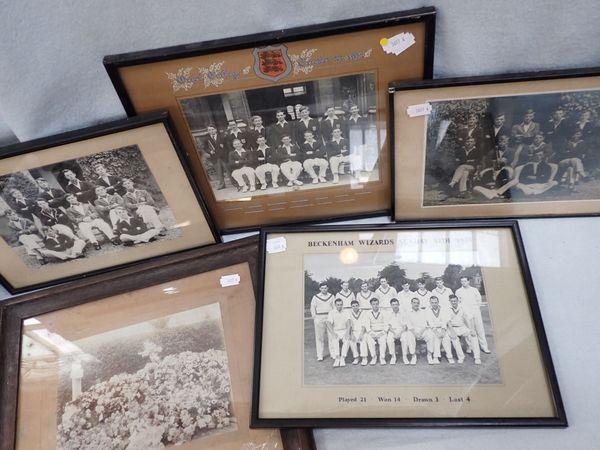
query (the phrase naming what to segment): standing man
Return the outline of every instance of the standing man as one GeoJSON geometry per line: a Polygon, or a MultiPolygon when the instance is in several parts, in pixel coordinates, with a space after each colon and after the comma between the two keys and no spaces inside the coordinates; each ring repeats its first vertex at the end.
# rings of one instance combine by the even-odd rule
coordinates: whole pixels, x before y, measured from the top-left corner
{"type": "Polygon", "coordinates": [[[301,159],[300,151],[299,147],[291,142],[291,137],[288,135],[283,135],[281,139],[281,145],[278,150],[277,155],[280,162],[280,168],[282,173],[288,180],[287,186],[300,186],[304,183],[297,179],[302,171],[302,164],[299,160],[301,159]]]}
{"type": "Polygon", "coordinates": [[[319,181],[323,183],[327,181],[325,177],[328,165],[327,153],[325,148],[322,143],[316,140],[312,131],[304,131],[304,140],[300,147],[304,159],[303,166],[304,170],[311,176],[313,184],[317,184],[319,181]],[[315,171],[315,167],[318,167],[319,171],[318,176],[315,171]]]}
{"type": "Polygon", "coordinates": [[[465,311],[473,320],[473,327],[476,333],[479,345],[484,353],[490,353],[485,333],[481,312],[481,308],[482,300],[481,295],[478,289],[470,285],[470,278],[466,276],[462,276],[460,279],[461,287],[456,290],[456,295],[465,311]]]}
{"type": "Polygon", "coordinates": [[[333,139],[333,131],[337,129],[341,132],[343,128],[343,121],[336,115],[335,108],[331,106],[327,108],[325,114],[326,118],[322,120],[320,124],[321,135],[324,143],[326,144],[333,139]]]}
{"type": "Polygon", "coordinates": [[[518,143],[525,145],[529,145],[532,143],[534,136],[540,133],[540,127],[538,123],[534,122],[535,113],[533,109],[527,109],[524,114],[522,123],[516,124],[512,127],[512,136],[516,139],[518,143]]]}
{"type": "Polygon", "coordinates": [[[263,124],[262,116],[255,115],[251,117],[252,122],[252,126],[246,131],[247,141],[248,146],[253,150],[257,148],[258,144],[258,137],[264,137],[266,142],[267,135],[267,131],[263,124]]]}
{"type": "Polygon", "coordinates": [[[76,224],[82,237],[92,244],[96,250],[100,250],[101,247],[96,238],[93,229],[99,230],[111,241],[113,245],[119,245],[119,242],[109,225],[103,220],[99,216],[95,208],[88,203],[81,203],[77,198],[75,194],[67,194],[66,199],[70,206],[66,211],[67,215],[72,223],[76,224]]]}
{"type": "MultiPolygon", "coordinates": [[[[419,299],[421,309],[426,309],[429,305],[429,301],[431,294],[425,287],[425,279],[417,279],[417,290],[412,294],[413,298],[419,299]]],[[[412,305],[412,298],[411,303],[412,305]]]]}
{"type": "MultiPolygon", "coordinates": [[[[328,287],[326,283],[321,283],[319,286],[319,293],[313,296],[311,300],[310,310],[314,325],[316,346],[317,360],[319,361],[323,361],[325,344],[329,342],[326,323],[329,312],[333,310],[333,295],[328,292],[328,287]]],[[[330,354],[332,353],[330,348],[330,354]]]]}
{"type": "Polygon", "coordinates": [[[475,364],[481,364],[480,355],[480,349],[478,343],[477,334],[472,324],[472,319],[465,311],[463,306],[459,304],[459,298],[455,295],[450,295],[451,308],[449,312],[448,333],[456,353],[459,364],[464,362],[465,356],[459,339],[464,336],[467,341],[468,347],[472,349],[475,364]]]}
{"type": "Polygon", "coordinates": [[[341,290],[336,294],[335,299],[341,299],[343,303],[344,310],[348,311],[352,309],[352,302],[356,299],[355,295],[349,288],[349,282],[344,280],[341,284],[341,290]]]}
{"type": "Polygon", "coordinates": [[[350,146],[350,152],[354,174],[358,179],[360,175],[360,171],[366,168],[365,159],[366,138],[365,133],[368,123],[366,119],[360,115],[358,106],[353,104],[350,108],[350,115],[346,121],[346,130],[345,134],[349,140],[350,146]]]}
{"type": "Polygon", "coordinates": [[[349,345],[353,355],[354,359],[352,364],[355,365],[359,363],[359,354],[362,359],[361,365],[366,366],[368,362],[368,345],[366,335],[368,326],[367,313],[361,310],[357,300],[351,300],[351,307],[352,309],[349,315],[350,327],[350,340],[349,345]]]}
{"type": "Polygon", "coordinates": [[[228,163],[228,152],[226,148],[224,138],[219,134],[215,125],[211,124],[206,127],[208,132],[204,144],[204,150],[208,155],[211,162],[215,168],[217,177],[218,184],[217,189],[220,190],[225,188],[225,174],[230,175],[228,163]]]}
{"type": "Polygon", "coordinates": [[[276,150],[266,145],[266,140],[265,136],[259,134],[257,138],[257,147],[254,153],[256,166],[255,171],[256,176],[261,184],[261,190],[266,190],[267,186],[266,174],[270,172],[272,187],[275,188],[279,188],[278,179],[280,171],[276,150]]]}
{"type": "Polygon", "coordinates": [[[428,325],[426,312],[421,309],[420,300],[414,297],[411,301],[411,309],[407,315],[405,329],[401,336],[402,351],[404,355],[410,354],[410,364],[415,365],[417,361],[416,348],[416,344],[417,340],[421,340],[425,341],[427,349],[427,358],[429,364],[434,364],[433,355],[433,337],[428,325]]]}
{"type": "Polygon", "coordinates": [[[435,296],[431,296],[430,301],[430,307],[426,309],[427,323],[432,333],[433,343],[433,364],[440,364],[441,352],[441,346],[443,348],[449,363],[454,364],[455,362],[452,355],[450,337],[447,332],[448,323],[450,319],[448,311],[440,306],[439,299],[435,296]]]}
{"type": "Polygon", "coordinates": [[[109,195],[116,194],[122,195],[125,191],[121,185],[122,181],[120,178],[109,174],[104,164],[98,163],[93,166],[93,169],[97,177],[95,181],[96,186],[103,186],[106,190],[109,195]]]}
{"type": "Polygon", "coordinates": [[[329,336],[329,342],[331,355],[334,360],[333,367],[341,367],[345,366],[345,358],[347,354],[349,346],[349,333],[350,331],[349,318],[347,314],[343,309],[343,303],[341,299],[336,299],[334,303],[336,307],[328,313],[326,324],[329,336]],[[342,344],[341,351],[340,348],[340,343],[342,344]]]}
{"type": "Polygon", "coordinates": [[[90,183],[78,179],[77,175],[70,169],[65,169],[62,173],[66,180],[67,180],[67,184],[65,188],[66,192],[75,195],[79,202],[84,203],[88,203],[92,205],[95,198],[94,191],[94,186],[90,183]]]}
{"type": "Polygon", "coordinates": [[[47,201],[48,205],[53,208],[57,208],[61,206],[68,207],[68,205],[65,201],[65,192],[59,189],[51,188],[48,182],[45,178],[40,177],[35,179],[39,189],[38,197],[47,201]]]}
{"type": "MultiPolygon", "coordinates": [[[[392,298],[390,302],[391,306],[391,310],[388,314],[387,319],[388,328],[387,329],[387,337],[386,337],[388,352],[391,355],[390,364],[395,365],[397,360],[396,355],[396,348],[395,341],[400,340],[403,332],[405,323],[404,316],[404,312],[400,310],[399,302],[397,298],[392,298]]],[[[406,354],[403,354],[403,358],[404,364],[409,364],[406,354]]]]}
{"type": "Polygon", "coordinates": [[[450,306],[449,298],[453,293],[451,289],[445,286],[442,277],[436,277],[435,280],[436,287],[432,289],[429,293],[431,299],[433,295],[438,298],[440,306],[445,309],[449,309],[451,305],[450,306]]]}
{"type": "Polygon", "coordinates": [[[369,290],[367,281],[365,281],[361,283],[361,289],[356,295],[356,299],[359,301],[360,309],[366,311],[371,309],[371,300],[374,296],[373,292],[369,290]]]}
{"type": "Polygon", "coordinates": [[[402,289],[398,294],[397,297],[398,298],[401,310],[406,314],[412,309],[411,302],[413,297],[414,297],[413,293],[410,289],[410,283],[408,280],[404,280],[401,285],[402,289]]]}
{"type": "Polygon", "coordinates": [[[393,299],[397,299],[398,294],[395,288],[389,285],[386,277],[380,277],[380,283],[379,287],[375,290],[374,294],[380,301],[382,306],[380,307],[385,311],[390,310],[391,306],[390,301],[393,299]]]}
{"type": "Polygon", "coordinates": [[[239,140],[245,147],[247,138],[246,133],[240,129],[236,120],[229,120],[228,123],[228,131],[224,137],[224,143],[229,155],[234,149],[234,140],[239,140]]]}
{"type": "Polygon", "coordinates": [[[348,141],[342,137],[342,129],[337,128],[332,131],[332,138],[327,145],[327,153],[329,157],[330,168],[333,175],[333,183],[336,184],[339,182],[340,165],[346,162],[350,162],[350,158],[348,141]]]}
{"type": "Polygon", "coordinates": [[[379,344],[379,359],[380,365],[386,365],[385,354],[386,356],[386,350],[387,332],[388,328],[385,316],[379,307],[379,300],[374,297],[370,299],[371,309],[367,316],[369,325],[368,326],[367,341],[371,357],[370,365],[375,365],[377,360],[376,343],[379,344]]]}
{"type": "Polygon", "coordinates": [[[299,111],[300,118],[296,121],[294,129],[295,142],[299,144],[306,139],[305,134],[306,132],[310,131],[315,138],[320,138],[319,131],[319,122],[315,119],[310,116],[310,111],[308,107],[304,106],[299,111]]]}
{"type": "Polygon", "coordinates": [[[232,141],[233,149],[229,155],[229,164],[232,170],[231,175],[241,188],[241,192],[254,192],[256,189],[255,185],[256,181],[255,172],[253,168],[252,156],[249,151],[243,148],[243,142],[239,139],[235,139],[232,141]],[[244,179],[244,176],[248,179],[248,185],[244,179]]]}
{"type": "Polygon", "coordinates": [[[276,123],[270,126],[267,132],[267,140],[270,146],[275,148],[281,145],[283,136],[288,136],[291,143],[291,136],[293,136],[293,128],[291,123],[287,122],[285,118],[286,114],[284,110],[277,110],[275,116],[276,114],[276,123]]]}

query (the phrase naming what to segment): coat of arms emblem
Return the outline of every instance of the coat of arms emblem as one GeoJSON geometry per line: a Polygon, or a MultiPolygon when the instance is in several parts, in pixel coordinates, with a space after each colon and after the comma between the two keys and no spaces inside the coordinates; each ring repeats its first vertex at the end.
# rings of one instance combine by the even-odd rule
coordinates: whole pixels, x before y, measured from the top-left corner
{"type": "Polygon", "coordinates": [[[277,81],[287,76],[292,71],[291,62],[287,53],[287,47],[283,44],[279,45],[256,48],[253,50],[254,60],[254,69],[257,76],[264,79],[272,81],[277,81]]]}

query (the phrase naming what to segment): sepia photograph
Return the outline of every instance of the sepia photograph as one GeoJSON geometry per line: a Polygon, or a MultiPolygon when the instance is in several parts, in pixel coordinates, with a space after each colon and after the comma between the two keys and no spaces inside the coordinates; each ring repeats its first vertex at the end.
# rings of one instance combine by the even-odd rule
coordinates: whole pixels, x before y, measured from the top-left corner
{"type": "Polygon", "coordinates": [[[176,239],[182,235],[172,211],[137,145],[130,145],[52,164],[28,169],[0,176],[0,236],[30,269],[43,269],[49,266],[65,265],[81,258],[92,259],[104,254],[124,252],[129,248],[150,244],[155,241],[176,239]]]}
{"type": "Polygon", "coordinates": [[[179,104],[217,201],[230,200],[286,192],[379,181],[379,149],[376,119],[377,105],[377,85],[374,71],[356,74],[253,89],[179,99],[179,104]]]}
{"type": "Polygon", "coordinates": [[[75,340],[68,340],[30,321],[26,324],[23,342],[22,371],[38,370],[51,359],[58,368],[58,379],[56,439],[58,449],[139,449],[162,448],[179,445],[211,435],[237,430],[237,422],[232,407],[230,376],[219,303],[215,303],[75,340]]]}
{"type": "Polygon", "coordinates": [[[575,91],[431,101],[431,113],[427,116],[426,137],[426,155],[424,181],[423,206],[463,205],[468,204],[497,204],[517,202],[578,201],[600,200],[600,129],[599,124],[600,90],[575,91]]]}
{"type": "Polygon", "coordinates": [[[501,383],[500,370],[494,343],[493,331],[481,268],[477,265],[408,263],[399,262],[396,253],[361,253],[355,265],[342,264],[338,253],[326,254],[308,254],[304,256],[304,384],[375,385],[434,384],[453,385],[501,383]]]}

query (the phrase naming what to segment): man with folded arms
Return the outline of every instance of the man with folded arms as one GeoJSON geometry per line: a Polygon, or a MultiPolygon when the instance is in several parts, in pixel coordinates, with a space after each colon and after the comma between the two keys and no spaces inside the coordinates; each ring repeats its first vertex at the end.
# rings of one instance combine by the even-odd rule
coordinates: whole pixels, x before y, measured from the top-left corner
{"type": "Polygon", "coordinates": [[[302,164],[299,160],[301,159],[300,149],[297,145],[292,144],[290,135],[283,135],[281,139],[281,145],[278,149],[277,155],[280,162],[280,167],[281,171],[288,181],[287,185],[291,187],[295,185],[300,187],[304,183],[297,179],[302,171],[302,164]]]}
{"type": "Polygon", "coordinates": [[[329,157],[330,168],[333,175],[333,183],[335,184],[339,182],[340,165],[346,162],[350,162],[350,158],[348,141],[342,137],[342,129],[334,129],[332,132],[332,139],[327,144],[327,153],[329,157]]]}
{"type": "Polygon", "coordinates": [[[310,310],[311,316],[314,322],[317,360],[322,362],[324,358],[324,351],[325,343],[329,343],[326,324],[327,318],[329,313],[333,308],[333,294],[328,292],[328,287],[326,283],[321,283],[319,286],[319,292],[312,297],[311,301],[310,310]]]}
{"type": "Polygon", "coordinates": [[[452,308],[449,310],[448,333],[457,356],[458,363],[463,363],[465,356],[460,341],[461,336],[465,338],[473,350],[475,364],[481,364],[480,355],[480,351],[478,343],[477,336],[472,324],[472,320],[465,311],[463,306],[459,304],[459,298],[455,295],[451,295],[449,299],[452,308]]]}
{"type": "MultiPolygon", "coordinates": [[[[391,356],[390,363],[392,365],[396,364],[396,350],[395,341],[401,339],[403,328],[405,323],[404,318],[404,314],[400,309],[399,302],[395,297],[390,300],[391,310],[387,316],[388,331],[387,332],[387,344],[388,352],[391,356]]],[[[404,352],[403,357],[404,364],[410,364],[405,353],[404,352]]]]}
{"type": "Polygon", "coordinates": [[[406,317],[406,330],[402,333],[401,340],[403,355],[410,353],[410,364],[415,365],[417,361],[416,348],[416,344],[417,340],[421,340],[425,341],[427,348],[427,358],[429,364],[434,364],[433,355],[433,337],[428,325],[426,312],[420,308],[420,300],[414,297],[411,301],[411,308],[406,317]]]}
{"type": "Polygon", "coordinates": [[[252,167],[252,156],[249,151],[243,148],[243,142],[239,139],[233,139],[232,144],[234,150],[229,153],[229,164],[232,171],[232,176],[241,188],[241,192],[253,192],[256,190],[255,185],[256,179],[254,170],[252,167]],[[244,176],[248,179],[248,185],[244,179],[244,176]]]}
{"type": "Polygon", "coordinates": [[[313,184],[317,184],[319,181],[323,183],[327,181],[325,177],[328,165],[326,150],[320,141],[315,140],[314,135],[312,131],[306,131],[304,134],[304,141],[301,147],[302,154],[304,158],[303,166],[305,171],[311,176],[313,184]],[[315,170],[317,166],[319,170],[318,176],[315,170]]]}
{"type": "Polygon", "coordinates": [[[371,310],[367,314],[368,320],[367,341],[371,357],[370,365],[375,365],[377,361],[376,347],[376,343],[379,344],[379,359],[380,365],[386,365],[385,357],[386,353],[387,328],[387,324],[385,316],[383,312],[379,307],[379,300],[376,298],[370,298],[371,310]]]}
{"type": "Polygon", "coordinates": [[[279,167],[277,164],[277,159],[276,150],[266,145],[266,138],[262,135],[258,135],[257,140],[257,147],[254,153],[256,166],[255,171],[256,176],[261,184],[261,190],[265,190],[267,187],[266,173],[270,173],[272,186],[274,188],[278,188],[278,179],[280,171],[279,167]]]}
{"type": "Polygon", "coordinates": [[[359,361],[359,354],[362,359],[361,365],[366,366],[368,362],[368,345],[366,336],[368,324],[366,313],[360,309],[358,300],[351,300],[351,306],[352,310],[349,314],[350,331],[350,340],[349,345],[353,355],[354,359],[352,364],[356,365],[359,361]]]}
{"type": "Polygon", "coordinates": [[[432,333],[433,341],[433,364],[439,364],[441,356],[441,349],[442,345],[449,363],[454,364],[455,362],[452,355],[450,337],[447,332],[448,323],[450,319],[448,311],[439,305],[439,299],[435,296],[430,296],[430,306],[426,310],[427,323],[432,333]]]}
{"type": "Polygon", "coordinates": [[[336,299],[334,309],[329,312],[326,320],[330,343],[331,355],[334,360],[333,367],[340,367],[345,366],[345,358],[347,354],[349,346],[349,334],[350,330],[349,325],[349,318],[347,314],[343,309],[343,303],[341,299],[336,299]],[[340,342],[342,343],[341,350],[340,349],[340,342]]]}
{"type": "Polygon", "coordinates": [[[490,353],[486,337],[481,312],[482,298],[478,289],[470,285],[470,278],[466,276],[460,277],[461,287],[456,290],[456,295],[465,311],[473,320],[473,327],[476,333],[479,345],[484,353],[490,353]]]}

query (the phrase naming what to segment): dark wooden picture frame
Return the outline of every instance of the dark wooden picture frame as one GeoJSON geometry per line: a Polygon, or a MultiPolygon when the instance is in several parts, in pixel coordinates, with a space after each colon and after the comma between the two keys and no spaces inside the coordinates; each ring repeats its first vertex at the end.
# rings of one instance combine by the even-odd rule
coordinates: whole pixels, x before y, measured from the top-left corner
{"type": "MultiPolygon", "coordinates": [[[[428,7],[407,11],[390,13],[236,37],[152,50],[105,56],[104,65],[128,115],[149,111],[155,108],[168,109],[173,118],[194,175],[221,234],[257,230],[260,226],[288,223],[314,223],[374,216],[390,213],[389,191],[391,173],[388,138],[379,143],[379,179],[362,184],[371,186],[361,195],[357,196],[342,184],[336,186],[324,185],[330,195],[321,188],[304,190],[311,183],[307,177],[305,187],[294,187],[294,191],[279,193],[283,189],[264,191],[268,195],[259,195],[258,182],[256,192],[244,199],[249,201],[222,201],[217,198],[216,181],[211,182],[180,104],[181,90],[175,95],[171,90],[171,81],[165,87],[165,71],[175,74],[179,69],[172,64],[179,61],[180,66],[186,64],[194,71],[194,83],[200,83],[201,75],[195,75],[199,65],[208,67],[211,61],[194,59],[214,55],[215,62],[225,58],[225,54],[230,53],[240,60],[243,51],[251,55],[253,48],[275,45],[299,45],[305,41],[355,33],[380,31],[376,44],[370,44],[376,50],[393,27],[423,25],[425,30],[419,36],[419,64],[423,65],[422,74],[403,75],[408,79],[430,79],[433,75],[433,65],[435,26],[435,8],[428,7]],[[144,99],[145,90],[152,90],[152,98],[144,99]],[[151,75],[153,80],[151,86],[143,87],[151,75]],[[331,201],[340,212],[332,213],[331,201]],[[143,71],[145,75],[139,79],[132,79],[143,71]],[[156,64],[171,64],[168,69],[156,64]],[[349,202],[348,194],[353,199],[354,203],[349,202]],[[270,204],[269,199],[277,203],[270,204]]],[[[341,67],[335,72],[329,68],[312,76],[299,74],[298,79],[284,78],[266,85],[264,79],[253,87],[246,79],[238,89],[284,87],[284,83],[299,83],[357,73],[348,67],[341,67]]],[[[381,80],[389,80],[387,75],[378,75],[376,120],[378,129],[387,126],[386,87],[381,80]]],[[[205,80],[205,87],[185,88],[185,95],[202,96],[227,93],[226,82],[217,89],[205,80]]],[[[367,70],[382,71],[383,63],[378,63],[367,70]]],[[[400,67],[392,60],[385,60],[388,67],[400,67]]],[[[326,52],[320,59],[335,59],[326,52]]],[[[314,111],[310,114],[315,118],[318,111],[314,111]]],[[[252,75],[251,64],[246,67],[252,75]]],[[[322,66],[329,67],[333,62],[322,66]]]]}
{"type": "MultiPolygon", "coordinates": [[[[173,132],[171,121],[167,112],[158,112],[112,122],[27,142],[12,145],[4,148],[0,157],[0,164],[7,163],[12,170],[14,166],[15,172],[9,172],[2,177],[7,179],[7,186],[4,193],[5,198],[10,195],[10,178],[22,170],[28,171],[29,175],[28,183],[33,186],[39,181],[32,181],[34,177],[39,177],[40,166],[51,167],[61,176],[63,166],[68,168],[77,167],[73,171],[81,168],[78,162],[82,157],[86,158],[86,165],[91,172],[91,166],[101,165],[98,161],[106,163],[102,160],[96,160],[92,163],[90,158],[110,153],[114,154],[116,158],[136,156],[128,163],[137,162],[144,166],[139,168],[139,174],[149,174],[140,179],[145,183],[157,190],[167,206],[171,220],[175,220],[173,215],[175,206],[178,210],[179,216],[193,225],[199,234],[182,248],[178,243],[173,251],[166,248],[163,252],[149,247],[139,248],[135,245],[125,248],[119,243],[118,249],[120,253],[113,253],[117,258],[121,254],[125,255],[129,249],[143,252],[135,259],[118,262],[118,259],[110,265],[105,264],[93,266],[94,258],[90,259],[89,269],[75,271],[65,268],[55,276],[48,276],[46,280],[28,283],[18,286],[10,281],[10,275],[6,273],[0,273],[0,282],[10,293],[15,294],[34,289],[47,287],[58,283],[72,280],[95,273],[99,273],[133,264],[139,261],[162,255],[197,247],[222,242],[219,235],[196,185],[176,137],[173,132]],[[184,200],[188,209],[185,210],[175,202],[170,203],[165,200],[163,190],[166,182],[171,183],[178,183],[178,192],[185,192],[184,200]],[[147,159],[149,152],[162,152],[161,162],[168,164],[169,169],[164,169],[155,160],[150,167],[147,159]],[[147,133],[151,133],[162,138],[160,149],[147,142],[142,145],[142,141],[147,133]],[[33,160],[39,155],[39,161],[45,160],[47,165],[41,164],[30,167],[31,163],[26,158],[33,160]],[[173,173],[180,173],[180,180],[170,180],[173,173]],[[175,150],[172,154],[168,149],[169,144],[175,150]],[[65,159],[58,159],[60,154],[65,159]],[[49,158],[53,163],[48,164],[49,158]],[[98,141],[103,139],[112,141],[98,141]]],[[[36,206],[42,191],[25,197],[31,216],[31,222],[36,224],[34,234],[39,240],[43,229],[52,228],[37,218],[41,210],[36,206]]],[[[63,196],[46,202],[56,201],[60,203],[50,205],[55,212],[62,209],[63,216],[67,217],[65,208],[70,205],[63,200],[69,195],[68,191],[63,192],[64,186],[57,190],[52,186],[52,191],[59,192],[63,196]]],[[[19,258],[18,254],[8,250],[0,259],[6,259],[7,267],[11,267],[8,258],[19,258]]],[[[83,244],[87,240],[87,248],[91,248],[92,242],[79,232],[73,239],[79,238],[83,244]]],[[[170,185],[170,199],[177,198],[173,193],[177,189],[174,185],[170,185]]],[[[174,230],[179,229],[179,224],[166,225],[161,223],[163,227],[170,227],[174,230]]],[[[57,264],[48,264],[42,268],[61,269],[63,267],[56,268],[57,264]]],[[[50,255],[51,261],[60,263],[63,259],[50,255]]],[[[27,264],[26,255],[17,260],[20,264],[27,264]]],[[[110,221],[107,215],[104,219],[109,228],[113,218],[111,214],[110,221]]],[[[8,220],[3,218],[4,222],[3,226],[6,233],[10,231],[7,227],[8,220]]],[[[82,180],[93,189],[97,186],[93,182],[82,180]]],[[[115,220],[112,227],[114,236],[118,237],[116,230],[115,220]]],[[[9,244],[5,237],[5,246],[21,244],[20,240],[14,244],[9,244]]],[[[118,179],[121,184],[121,179],[116,173],[109,178],[118,179]]],[[[5,212],[12,207],[6,202],[9,207],[5,211],[1,204],[0,209],[5,212]]],[[[65,261],[71,261],[75,255],[70,255],[65,261]]],[[[160,240],[162,235],[150,238],[160,240]]],[[[88,199],[87,203],[94,204],[94,200],[88,199]]],[[[126,159],[116,160],[123,164],[126,159]]],[[[175,242],[180,238],[175,235],[175,242]]],[[[120,167],[121,172],[126,168],[120,167]]],[[[135,179],[134,184],[140,180],[135,179]]],[[[84,253],[79,253],[82,258],[84,253]]],[[[118,193],[115,189],[112,193],[118,193]]],[[[80,203],[86,203],[83,199],[80,203]]]]}
{"type": "MultiPolygon", "coordinates": [[[[13,298],[0,303],[0,355],[3,362],[0,373],[0,432],[3,438],[0,444],[0,449],[9,450],[14,448],[16,435],[19,382],[19,365],[21,349],[21,331],[23,321],[28,318],[81,305],[117,295],[126,293],[242,263],[249,265],[255,292],[257,259],[258,255],[258,237],[250,237],[224,244],[186,251],[157,258],[109,273],[100,274],[81,280],[13,298]]],[[[312,431],[303,429],[290,429],[280,431],[285,450],[314,450],[315,446],[312,431]]]]}
{"type": "MultiPolygon", "coordinates": [[[[600,110],[595,100],[568,98],[569,94],[594,95],[596,99],[600,90],[600,67],[427,80],[418,82],[393,82],[389,86],[390,128],[393,132],[392,140],[393,180],[392,219],[398,221],[459,218],[533,218],[575,216],[591,216],[600,214],[600,192],[594,199],[593,188],[588,184],[599,179],[600,172],[598,162],[590,158],[586,161],[585,149],[593,147],[600,138],[600,110]],[[500,166],[509,167],[512,174],[505,180],[518,179],[518,168],[533,160],[524,155],[526,147],[534,147],[514,137],[511,128],[520,124],[521,115],[538,107],[546,116],[536,114],[533,120],[544,139],[541,146],[546,148],[543,160],[556,168],[555,185],[540,194],[522,192],[516,183],[505,194],[500,176],[489,179],[480,177],[479,181],[469,180],[472,185],[466,192],[471,195],[464,201],[459,200],[459,186],[455,185],[453,189],[447,186],[452,174],[449,169],[445,177],[433,180],[432,169],[428,164],[429,157],[436,164],[431,145],[436,136],[429,133],[429,123],[422,123],[422,116],[429,116],[430,112],[410,118],[406,109],[408,103],[421,104],[428,103],[430,98],[432,102],[442,104],[455,102],[457,109],[452,113],[449,108],[445,113],[450,119],[464,109],[459,103],[472,101],[474,106],[468,114],[479,117],[477,127],[484,131],[486,144],[481,148],[491,148],[490,155],[497,152],[501,134],[507,136],[508,155],[497,168],[494,163],[502,158],[487,157],[488,163],[481,169],[500,171],[500,166]],[[582,166],[593,165],[594,176],[580,179],[588,185],[577,191],[580,176],[573,164],[575,186],[569,183],[571,175],[564,175],[567,163],[561,160],[571,154],[564,151],[571,136],[566,136],[558,142],[559,134],[551,129],[556,109],[560,109],[564,117],[557,122],[567,126],[573,135],[576,121],[584,111],[591,112],[590,131],[579,150],[573,150],[572,154],[584,160],[582,166]],[[493,136],[493,119],[498,116],[503,116],[505,131],[493,136]],[[487,195],[501,194],[492,198],[472,193],[476,183],[478,189],[485,186],[487,195]],[[427,188],[426,177],[439,183],[439,187],[427,188]],[[479,100],[488,102],[487,108],[474,104],[479,100]],[[425,206],[425,192],[429,188],[431,197],[425,206]],[[540,97],[538,103],[534,103],[536,95],[540,97]],[[505,159],[513,163],[504,165],[505,159]],[[410,120],[419,122],[411,125],[410,120]],[[516,196],[518,201],[511,200],[516,196]]],[[[446,149],[444,141],[459,134],[461,124],[446,119],[446,131],[438,135],[435,150],[441,155],[446,149]]],[[[452,153],[457,146],[448,145],[447,152],[452,153]]],[[[476,167],[475,174],[483,172],[476,167]]]]}
{"type": "MultiPolygon", "coordinates": [[[[392,224],[309,227],[290,226],[265,228],[261,231],[260,238],[259,280],[257,301],[253,397],[252,412],[252,427],[313,427],[317,428],[374,427],[477,427],[482,426],[539,427],[567,427],[568,423],[534,287],[517,221],[511,220],[483,220],[455,221],[405,222],[392,224]],[[555,417],[428,417],[428,415],[412,418],[380,417],[300,417],[296,411],[293,417],[265,418],[260,416],[260,401],[265,303],[265,287],[267,243],[270,236],[292,236],[304,233],[332,233],[332,241],[336,232],[361,232],[368,233],[380,231],[432,231],[443,229],[452,231],[462,229],[475,230],[487,228],[503,228],[510,232],[515,248],[516,257],[522,277],[533,329],[539,346],[539,353],[544,369],[548,385],[549,396],[554,410],[555,417]]],[[[321,385],[319,395],[328,395],[327,390],[337,386],[331,385],[327,386],[321,385]]],[[[289,242],[283,251],[278,242],[273,253],[289,251],[289,242]]],[[[377,382],[370,387],[377,388],[381,387],[377,382]]],[[[339,388],[345,387],[343,381],[339,388]]],[[[374,394],[370,390],[368,395],[374,394]]],[[[355,408],[361,404],[354,404],[355,408]]]]}

